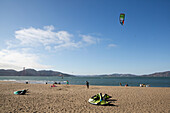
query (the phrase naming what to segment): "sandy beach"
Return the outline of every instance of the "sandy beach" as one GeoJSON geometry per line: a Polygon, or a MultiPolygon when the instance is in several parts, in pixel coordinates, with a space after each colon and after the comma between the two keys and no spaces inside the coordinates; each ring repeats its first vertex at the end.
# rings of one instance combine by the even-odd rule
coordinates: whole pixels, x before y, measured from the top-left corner
{"type": "Polygon", "coordinates": [[[135,87],[113,86],[91,86],[88,90],[85,85],[57,85],[57,87],[50,87],[51,84],[26,84],[6,82],[0,81],[0,113],[13,112],[19,113],[22,112],[42,112],[73,113],[86,113],[90,112],[99,113],[170,113],[170,88],[154,87],[135,87]],[[101,93],[105,94],[106,93],[113,97],[109,100],[111,104],[107,106],[101,106],[93,105],[88,102],[88,99],[97,93],[101,93]],[[14,95],[13,92],[19,90],[23,89],[29,89],[29,92],[25,95],[14,95]]]}

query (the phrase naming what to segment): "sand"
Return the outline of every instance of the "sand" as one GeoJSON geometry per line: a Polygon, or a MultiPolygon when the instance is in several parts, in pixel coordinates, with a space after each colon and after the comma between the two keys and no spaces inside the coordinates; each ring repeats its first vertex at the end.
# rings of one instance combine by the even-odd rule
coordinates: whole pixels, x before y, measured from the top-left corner
{"type": "Polygon", "coordinates": [[[58,85],[58,87],[50,87],[50,84],[24,84],[18,83],[0,82],[0,113],[13,112],[19,113],[22,112],[41,112],[70,113],[126,113],[170,113],[170,87],[165,88],[159,87],[134,87],[112,86],[91,86],[88,90],[85,85],[58,85]],[[88,103],[88,99],[92,96],[100,92],[104,94],[105,92],[113,97],[110,100],[111,104],[107,106],[99,106],[88,103]],[[25,95],[14,95],[13,92],[18,90],[25,89],[29,89],[29,92],[25,95]]]}

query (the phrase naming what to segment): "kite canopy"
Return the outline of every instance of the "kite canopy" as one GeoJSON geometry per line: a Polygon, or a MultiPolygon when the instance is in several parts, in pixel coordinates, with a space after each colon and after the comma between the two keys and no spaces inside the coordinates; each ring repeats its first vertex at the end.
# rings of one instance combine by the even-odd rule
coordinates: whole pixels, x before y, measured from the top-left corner
{"type": "Polygon", "coordinates": [[[120,16],[119,21],[120,19],[120,24],[123,25],[124,25],[125,18],[125,14],[123,13],[121,13],[120,16]]]}
{"type": "Polygon", "coordinates": [[[14,94],[17,95],[25,95],[28,90],[29,89],[23,89],[25,90],[15,91],[14,94]]]}
{"type": "Polygon", "coordinates": [[[100,94],[97,94],[89,99],[88,102],[95,105],[106,105],[111,103],[106,100],[112,97],[106,94],[102,95],[102,93],[98,93],[100,94]]]}

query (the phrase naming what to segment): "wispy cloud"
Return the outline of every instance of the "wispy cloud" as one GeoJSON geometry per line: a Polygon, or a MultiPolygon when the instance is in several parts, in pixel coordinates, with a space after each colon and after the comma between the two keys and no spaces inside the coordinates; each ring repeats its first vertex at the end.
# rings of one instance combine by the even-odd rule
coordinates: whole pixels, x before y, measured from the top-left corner
{"type": "Polygon", "coordinates": [[[11,50],[4,49],[0,51],[0,68],[8,69],[10,68],[19,70],[23,68],[22,67],[32,68],[39,69],[48,69],[52,67],[52,66],[47,65],[43,65],[39,63],[39,59],[40,57],[35,54],[26,53],[23,51],[17,52],[19,51],[11,50]]]}
{"type": "Polygon", "coordinates": [[[31,27],[26,29],[26,28],[19,30],[15,31],[15,39],[11,41],[11,40],[7,42],[8,48],[21,47],[41,47],[39,46],[44,47],[45,50],[62,49],[67,49],[78,48],[93,44],[95,44],[100,41],[99,40],[99,39],[89,35],[82,35],[82,34],[76,37],[76,36],[66,31],[59,31],[55,32],[53,26],[44,26],[44,28],[43,29],[35,28],[31,27]],[[79,40],[74,40],[77,38],[79,40]]]}
{"type": "Polygon", "coordinates": [[[53,32],[54,31],[50,31],[54,29],[48,26],[46,26],[45,29],[36,29],[31,27],[31,28],[26,29],[22,29],[15,32],[15,38],[20,41],[19,45],[23,45],[28,46],[26,45],[33,46],[45,46],[49,45],[48,46],[52,44],[59,45],[70,42],[71,40],[69,39],[73,36],[72,35],[65,31],[53,32]]]}
{"type": "Polygon", "coordinates": [[[116,47],[118,45],[114,44],[109,44],[108,47],[116,47]]]}
{"type": "Polygon", "coordinates": [[[99,41],[99,39],[89,35],[76,34],[74,35],[66,31],[53,31],[55,30],[54,26],[44,26],[43,29],[31,27],[29,28],[25,28],[15,31],[15,35],[14,39],[6,41],[7,46],[6,49],[0,50],[0,68],[8,69],[10,68],[19,70],[23,67],[39,69],[48,69],[52,67],[52,66],[47,65],[43,65],[40,59],[41,50],[38,54],[33,52],[34,50],[38,51],[38,48],[42,48],[46,51],[53,51],[67,49],[76,49],[94,44],[97,44],[99,41]]]}
{"type": "Polygon", "coordinates": [[[89,44],[96,44],[99,40],[96,38],[89,35],[79,35],[82,37],[82,41],[83,41],[89,44]]]}

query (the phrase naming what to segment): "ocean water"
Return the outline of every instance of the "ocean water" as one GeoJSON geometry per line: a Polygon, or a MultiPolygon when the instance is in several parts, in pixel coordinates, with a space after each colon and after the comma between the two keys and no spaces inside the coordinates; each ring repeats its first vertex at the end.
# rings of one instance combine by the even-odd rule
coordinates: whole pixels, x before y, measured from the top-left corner
{"type": "Polygon", "coordinates": [[[51,77],[29,76],[0,76],[0,80],[3,81],[13,81],[17,82],[22,83],[28,82],[32,84],[45,84],[47,82],[49,84],[51,84],[55,82],[59,83],[60,82],[62,84],[66,84],[67,79],[69,82],[69,84],[76,85],[85,85],[86,81],[89,81],[90,85],[110,86],[119,86],[119,82],[120,83],[123,85],[128,84],[130,86],[139,86],[141,84],[149,84],[151,88],[152,87],[170,87],[170,77],[63,77],[65,78],[59,77],[55,77],[51,76],[51,77]]]}

